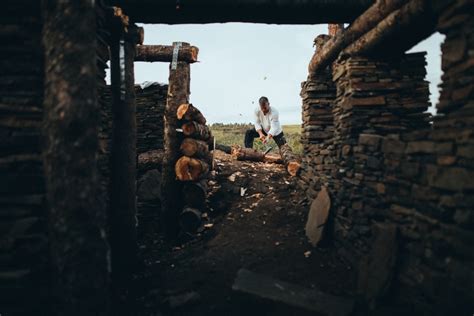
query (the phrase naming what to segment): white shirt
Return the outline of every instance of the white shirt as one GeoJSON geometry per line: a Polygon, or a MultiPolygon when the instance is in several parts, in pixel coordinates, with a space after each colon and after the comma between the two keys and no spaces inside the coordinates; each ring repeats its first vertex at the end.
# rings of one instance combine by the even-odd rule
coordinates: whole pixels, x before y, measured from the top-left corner
{"type": "Polygon", "coordinates": [[[279,121],[279,115],[278,111],[274,108],[270,106],[270,108],[267,114],[263,113],[259,107],[254,112],[254,122],[256,130],[263,129],[267,134],[271,134],[273,136],[277,136],[282,132],[282,128],[279,121]]]}

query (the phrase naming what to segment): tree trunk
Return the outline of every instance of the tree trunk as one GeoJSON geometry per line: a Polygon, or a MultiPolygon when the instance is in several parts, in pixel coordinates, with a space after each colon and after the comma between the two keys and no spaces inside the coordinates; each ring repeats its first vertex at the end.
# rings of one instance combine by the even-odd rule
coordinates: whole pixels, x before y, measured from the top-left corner
{"type": "Polygon", "coordinates": [[[185,138],[182,143],[180,147],[181,151],[185,156],[192,157],[205,157],[209,156],[209,152],[208,145],[205,141],[198,140],[191,138],[185,138]]]}
{"type": "Polygon", "coordinates": [[[108,265],[109,246],[105,235],[107,230],[106,219],[105,195],[101,188],[97,162],[99,148],[98,135],[100,120],[100,108],[97,100],[96,69],[96,19],[94,3],[90,1],[59,1],[45,0],[43,4],[43,44],[45,52],[44,139],[44,164],[49,210],[49,243],[51,254],[51,278],[54,282],[55,304],[54,308],[58,315],[109,315],[110,287],[110,271],[108,265]]]}
{"type": "Polygon", "coordinates": [[[390,14],[373,28],[351,44],[343,51],[343,54],[352,55],[359,55],[376,54],[378,55],[403,53],[406,50],[431,34],[435,24],[434,16],[429,5],[430,0],[412,0],[407,4],[390,14]],[[403,41],[398,39],[403,36],[403,41]]]}
{"type": "MultiPolygon", "coordinates": [[[[178,221],[180,212],[182,208],[182,199],[181,195],[182,189],[182,184],[176,180],[175,166],[179,156],[180,138],[176,130],[179,127],[176,112],[179,105],[184,103],[188,103],[190,79],[190,65],[185,62],[177,62],[177,69],[172,69],[172,65],[170,65],[170,71],[167,101],[164,118],[164,144],[165,154],[162,173],[162,199],[161,199],[164,222],[164,229],[168,237],[176,237],[179,229],[178,221]]],[[[183,43],[184,48],[190,44],[183,43]]]]}
{"type": "Polygon", "coordinates": [[[195,233],[197,230],[201,225],[201,211],[198,209],[190,207],[185,207],[181,213],[180,216],[180,223],[181,229],[185,232],[191,233],[195,233]]]}
{"type": "MultiPolygon", "coordinates": [[[[135,61],[152,62],[172,62],[174,46],[157,45],[137,45],[136,48],[136,53],[135,61]]],[[[178,61],[189,63],[197,62],[198,55],[199,49],[194,46],[183,46],[179,49],[178,56],[178,61]]]]}
{"type": "Polygon", "coordinates": [[[379,0],[361,15],[345,30],[337,34],[332,38],[321,48],[316,51],[311,60],[308,69],[310,76],[314,75],[315,73],[324,69],[332,62],[336,59],[339,54],[343,49],[373,28],[388,15],[395,10],[399,8],[409,0],[379,0]]]}
{"type": "MultiPolygon", "coordinates": [[[[112,124],[110,184],[110,209],[109,213],[112,274],[112,282],[115,293],[114,313],[122,308],[127,299],[126,294],[132,278],[132,274],[138,261],[137,255],[136,208],[136,176],[137,172],[136,163],[137,156],[136,151],[136,141],[137,137],[134,71],[134,62],[136,42],[130,42],[129,33],[125,33],[122,24],[115,26],[112,32],[110,47],[112,118],[112,124]]],[[[133,27],[129,26],[129,30],[133,27]]]]}
{"type": "Polygon", "coordinates": [[[204,161],[199,159],[187,157],[188,156],[182,156],[176,163],[175,167],[176,177],[181,181],[196,181],[205,177],[209,171],[209,165],[204,161]]]}
{"type": "Polygon", "coordinates": [[[347,23],[352,21],[372,4],[374,0],[306,0],[302,1],[288,0],[260,0],[256,1],[242,0],[210,0],[190,1],[162,0],[158,1],[146,0],[107,0],[106,3],[110,5],[117,5],[123,8],[126,13],[135,18],[135,22],[148,23],[180,24],[185,23],[214,23],[237,22],[284,24],[307,24],[330,23],[347,23]]]}
{"type": "Polygon", "coordinates": [[[200,124],[204,125],[206,124],[206,120],[205,118],[199,110],[191,104],[186,103],[181,105],[180,105],[177,111],[177,118],[180,120],[191,121],[195,121],[200,124]]]}
{"type": "Polygon", "coordinates": [[[182,125],[183,134],[188,137],[194,138],[206,141],[210,139],[211,137],[211,132],[208,126],[207,125],[203,125],[196,122],[189,122],[182,125]]]}
{"type": "Polygon", "coordinates": [[[299,159],[293,152],[291,148],[288,144],[284,144],[284,145],[280,147],[280,154],[286,166],[288,173],[293,176],[296,176],[300,168],[301,164],[299,160],[299,159]]]}
{"type": "Polygon", "coordinates": [[[191,207],[200,209],[204,208],[207,194],[208,186],[207,179],[203,179],[197,182],[189,182],[185,184],[183,191],[184,198],[185,204],[191,207]]]}

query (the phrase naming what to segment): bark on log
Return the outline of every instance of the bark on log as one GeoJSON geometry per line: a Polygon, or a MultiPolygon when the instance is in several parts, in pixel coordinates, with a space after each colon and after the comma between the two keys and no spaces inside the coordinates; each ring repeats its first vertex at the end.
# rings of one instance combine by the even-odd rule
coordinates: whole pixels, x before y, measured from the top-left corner
{"type": "Polygon", "coordinates": [[[394,54],[407,50],[430,34],[435,25],[434,19],[434,15],[431,11],[430,0],[411,0],[410,2],[399,9],[390,14],[373,28],[351,44],[341,53],[345,55],[364,55],[372,53],[381,55],[387,52],[394,54]],[[403,41],[397,39],[397,34],[404,36],[403,41]],[[390,42],[390,38],[396,40],[396,43],[390,42]],[[405,36],[405,31],[409,32],[405,36]]]}
{"type": "Polygon", "coordinates": [[[153,150],[151,151],[145,152],[139,155],[138,158],[138,169],[141,170],[145,170],[152,169],[161,168],[163,162],[164,156],[164,151],[162,150],[153,150]]]}
{"type": "Polygon", "coordinates": [[[399,8],[409,0],[379,0],[361,15],[345,30],[329,40],[322,48],[317,49],[310,62],[308,69],[310,76],[314,75],[315,73],[324,69],[332,62],[335,60],[341,51],[354,41],[373,28],[388,15],[395,10],[399,8]]]}
{"type": "Polygon", "coordinates": [[[207,179],[203,179],[198,182],[189,182],[185,184],[183,191],[184,198],[185,204],[194,208],[200,209],[204,208],[208,189],[207,179]]]}
{"type": "Polygon", "coordinates": [[[205,125],[206,125],[206,120],[205,118],[199,110],[191,104],[186,103],[181,105],[180,105],[177,111],[177,118],[180,120],[191,121],[195,121],[200,124],[205,125]]]}
{"type": "Polygon", "coordinates": [[[48,201],[49,233],[49,245],[51,252],[51,280],[54,280],[55,312],[60,315],[109,315],[110,287],[108,260],[109,247],[104,235],[107,230],[106,219],[106,208],[97,165],[99,147],[98,132],[100,121],[100,107],[97,101],[96,68],[96,14],[94,2],[88,1],[43,1],[43,44],[45,55],[44,136],[45,134],[44,163],[48,201]]]}
{"type": "Polygon", "coordinates": [[[258,151],[252,148],[243,148],[239,146],[234,146],[236,147],[232,147],[232,150],[231,155],[237,160],[243,161],[244,160],[263,162],[264,156],[265,156],[263,152],[258,151]]]}
{"type": "MultiPolygon", "coordinates": [[[[136,205],[136,161],[137,157],[136,148],[137,131],[136,126],[136,112],[134,80],[134,62],[136,42],[130,42],[121,28],[114,28],[112,33],[110,47],[112,113],[113,125],[111,145],[110,199],[110,237],[112,265],[112,283],[115,290],[127,288],[131,280],[134,267],[138,261],[137,256],[136,205]]],[[[122,301],[122,295],[116,292],[116,299],[122,301]]]]}
{"type": "Polygon", "coordinates": [[[207,125],[203,125],[196,122],[189,122],[182,125],[183,134],[187,137],[189,137],[207,141],[211,138],[211,132],[208,126],[207,125]]]}
{"type": "Polygon", "coordinates": [[[221,0],[181,1],[181,5],[177,11],[176,0],[162,0],[158,1],[144,0],[106,0],[107,4],[117,5],[123,8],[125,12],[134,18],[136,22],[145,23],[166,23],[171,24],[194,23],[213,23],[238,22],[292,24],[342,23],[349,22],[359,15],[372,4],[373,0],[307,0],[303,1],[287,0],[261,0],[257,1],[241,0],[221,0]]]}
{"type": "MultiPolygon", "coordinates": [[[[135,61],[152,62],[172,62],[173,53],[174,47],[167,45],[140,45],[136,47],[136,53],[135,61]]],[[[199,49],[194,46],[183,46],[179,49],[178,56],[178,61],[189,63],[193,63],[197,62],[198,55],[199,49]]]]}
{"type": "Polygon", "coordinates": [[[191,138],[185,138],[182,143],[180,147],[181,152],[186,156],[191,157],[205,157],[209,156],[209,152],[208,145],[205,141],[198,140],[191,138]]]}
{"type": "Polygon", "coordinates": [[[176,162],[175,169],[176,176],[178,180],[183,181],[196,181],[205,177],[209,171],[209,165],[204,161],[199,159],[187,157],[188,156],[183,156],[176,162]]]}
{"type": "MultiPolygon", "coordinates": [[[[176,237],[179,229],[179,215],[183,205],[181,196],[182,188],[182,183],[176,180],[175,165],[179,156],[179,152],[180,140],[177,134],[178,123],[176,112],[179,105],[184,103],[188,103],[190,79],[190,65],[185,62],[177,62],[177,69],[170,69],[167,103],[165,108],[164,123],[164,142],[165,156],[162,173],[163,174],[162,185],[162,209],[164,220],[164,226],[165,232],[168,237],[176,237]]],[[[183,46],[190,46],[186,42],[183,46]]]]}
{"type": "Polygon", "coordinates": [[[232,150],[232,147],[230,146],[225,145],[221,144],[216,144],[215,149],[222,151],[228,154],[231,154],[232,150]]]}
{"type": "Polygon", "coordinates": [[[295,176],[297,175],[300,168],[301,164],[298,157],[294,154],[291,148],[288,144],[284,144],[284,145],[280,147],[280,154],[286,166],[287,170],[290,175],[295,176]]]}
{"type": "Polygon", "coordinates": [[[268,153],[266,155],[262,152],[256,150],[252,148],[243,148],[239,146],[235,146],[237,147],[232,147],[232,151],[231,153],[234,158],[241,161],[248,160],[248,161],[265,162],[271,163],[282,164],[283,162],[282,158],[278,155],[268,153]]]}
{"type": "Polygon", "coordinates": [[[201,225],[201,216],[202,214],[200,210],[195,208],[189,207],[185,207],[181,213],[180,216],[180,223],[181,229],[185,232],[191,233],[195,233],[197,230],[201,225]]]}

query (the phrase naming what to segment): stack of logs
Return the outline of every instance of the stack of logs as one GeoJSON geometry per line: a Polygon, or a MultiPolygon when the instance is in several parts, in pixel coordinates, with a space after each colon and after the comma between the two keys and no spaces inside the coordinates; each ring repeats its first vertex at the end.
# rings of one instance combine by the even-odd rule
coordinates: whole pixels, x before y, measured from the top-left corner
{"type": "Polygon", "coordinates": [[[191,104],[186,103],[179,106],[177,112],[177,117],[182,124],[181,130],[184,138],[180,146],[180,151],[183,156],[176,161],[175,170],[176,176],[178,180],[185,182],[183,189],[184,207],[180,215],[180,221],[181,229],[185,232],[194,232],[201,226],[201,214],[205,207],[207,191],[207,179],[209,171],[212,167],[212,157],[210,153],[210,145],[212,147],[213,138],[210,129],[206,124],[206,120],[200,111],[191,104]]]}

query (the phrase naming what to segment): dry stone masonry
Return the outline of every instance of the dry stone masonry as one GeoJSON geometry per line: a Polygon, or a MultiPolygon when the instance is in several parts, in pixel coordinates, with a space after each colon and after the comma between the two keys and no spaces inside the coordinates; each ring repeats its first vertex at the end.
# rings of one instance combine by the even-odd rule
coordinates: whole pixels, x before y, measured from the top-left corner
{"type": "Polygon", "coordinates": [[[357,292],[369,302],[373,302],[390,291],[392,300],[399,300],[416,306],[415,310],[442,314],[448,311],[465,311],[474,301],[473,281],[474,202],[472,198],[474,191],[473,98],[473,23],[466,12],[468,1],[454,1],[449,5],[445,4],[438,25],[438,30],[447,36],[443,44],[441,97],[437,105],[437,115],[433,117],[426,111],[430,105],[428,83],[425,79],[425,52],[391,56],[340,55],[332,67],[332,76],[327,70],[314,73],[302,84],[304,161],[299,183],[309,199],[313,200],[322,187],[327,187],[332,200],[330,222],[326,228],[341,256],[347,259],[357,271],[357,292]]]}

